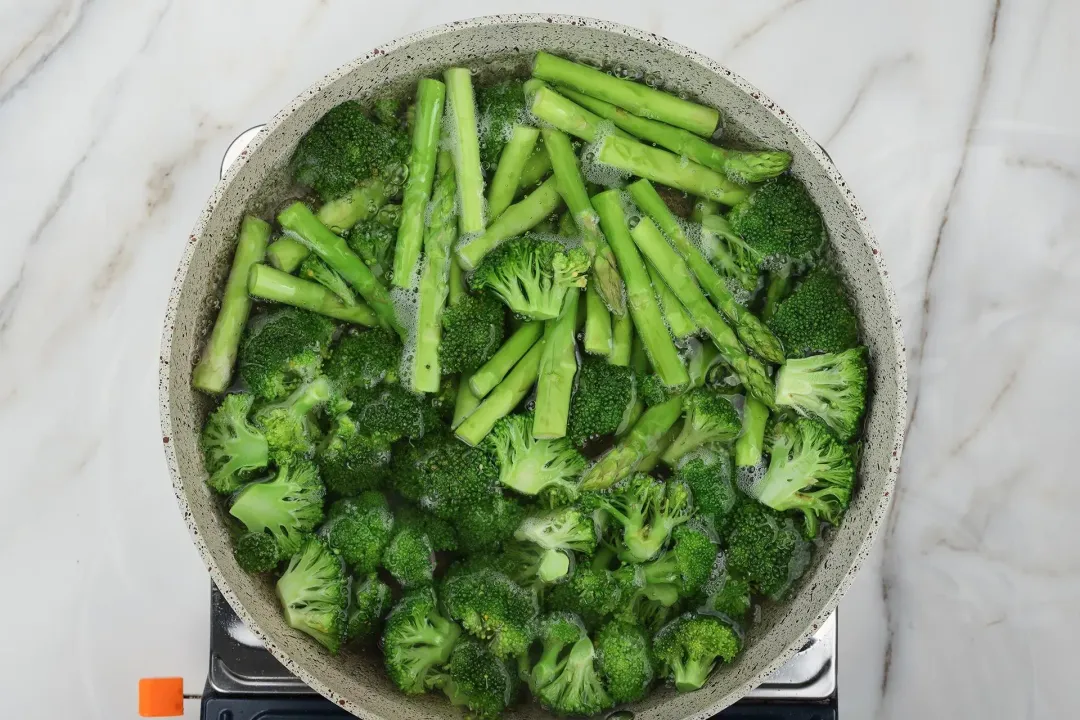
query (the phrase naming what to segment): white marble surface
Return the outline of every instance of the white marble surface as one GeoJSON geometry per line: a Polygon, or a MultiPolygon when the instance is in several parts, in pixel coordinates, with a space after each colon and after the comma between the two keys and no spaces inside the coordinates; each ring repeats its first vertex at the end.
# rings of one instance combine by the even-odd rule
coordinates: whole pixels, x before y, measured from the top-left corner
{"type": "Polygon", "coordinates": [[[737,70],[780,103],[826,146],[864,205],[881,240],[903,310],[912,377],[911,425],[894,512],[875,556],[841,606],[840,705],[844,718],[1073,718],[1073,677],[1080,640],[1080,536],[1076,516],[1077,385],[1072,378],[1080,348],[1080,157],[1080,4],[1077,0],[840,0],[524,2],[163,0],[0,0],[0,214],[7,218],[0,269],[0,440],[4,502],[0,503],[1,597],[0,686],[5,718],[46,718],[67,710],[93,718],[134,718],[136,679],[147,675],[183,675],[193,693],[203,684],[207,654],[208,581],[171,497],[157,428],[156,371],[159,326],[173,272],[190,227],[214,182],[222,151],[238,132],[269,117],[317,77],[380,42],[431,24],[503,10],[581,12],[646,28],[698,49],[737,70]]]}

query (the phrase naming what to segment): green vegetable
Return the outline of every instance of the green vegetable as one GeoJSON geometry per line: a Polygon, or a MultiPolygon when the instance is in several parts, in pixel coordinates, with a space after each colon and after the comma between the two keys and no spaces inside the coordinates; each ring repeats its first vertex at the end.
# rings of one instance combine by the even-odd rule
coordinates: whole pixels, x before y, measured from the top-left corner
{"type": "Polygon", "coordinates": [[[679,433],[660,457],[667,465],[675,466],[679,460],[694,450],[706,444],[731,442],[737,438],[741,428],[740,417],[726,395],[714,388],[696,388],[686,395],[684,401],[685,420],[679,433]]]}
{"type": "Polygon", "coordinates": [[[769,410],[763,403],[751,397],[746,399],[744,404],[741,433],[735,444],[735,460],[737,467],[755,468],[762,459],[765,429],[769,416],[769,410]]]}
{"type": "Polygon", "coordinates": [[[476,370],[492,359],[503,343],[504,335],[504,307],[495,297],[485,294],[463,296],[459,303],[444,310],[442,320],[442,336],[438,351],[443,374],[467,373],[476,370]]]}
{"type": "Polygon", "coordinates": [[[810,555],[810,548],[790,518],[753,500],[745,500],[738,503],[729,519],[726,540],[727,567],[731,572],[745,579],[760,593],[777,600],[782,599],[794,581],[805,571],[810,555]]]}
{"type": "Polygon", "coordinates": [[[193,372],[192,383],[195,388],[207,393],[216,394],[223,393],[230,383],[243,330],[250,312],[251,301],[247,293],[248,274],[252,267],[263,260],[271,227],[263,221],[252,216],[245,216],[237,240],[237,246],[216,321],[210,337],[193,372]]]}
{"type": "Polygon", "coordinates": [[[779,304],[787,298],[791,290],[792,276],[794,272],[793,263],[784,263],[778,267],[769,270],[767,276],[765,301],[761,310],[761,316],[764,321],[771,322],[778,308],[779,304]]]}
{"type": "Polygon", "coordinates": [[[690,519],[693,509],[692,497],[689,488],[683,483],[673,480],[665,483],[644,474],[636,474],[611,489],[610,493],[601,499],[601,506],[616,524],[621,534],[622,546],[619,556],[625,562],[644,562],[656,556],[667,542],[673,530],[690,519]]]}
{"type": "Polygon", "coordinates": [[[569,556],[574,552],[591,556],[597,545],[597,532],[592,515],[576,507],[571,506],[525,517],[514,533],[514,538],[521,542],[534,544],[544,551],[539,570],[539,578],[547,584],[567,576],[570,567],[569,556]]]}
{"type": "Polygon", "coordinates": [[[376,635],[382,620],[391,608],[391,589],[374,575],[370,575],[362,580],[353,582],[350,602],[347,614],[346,639],[350,641],[367,639],[376,635]]]}
{"type": "Polygon", "coordinates": [[[546,323],[543,348],[538,371],[537,388],[532,433],[536,439],[552,439],[566,437],[569,409],[574,379],[577,371],[576,326],[580,293],[573,289],[565,294],[561,316],[546,323]]]}
{"type": "Polygon", "coordinates": [[[544,323],[539,321],[531,321],[522,324],[498,349],[498,350],[471,375],[467,384],[478,398],[484,397],[501,382],[520,359],[533,347],[543,334],[544,323]]]}
{"type": "Polygon", "coordinates": [[[657,270],[649,263],[647,267],[651,284],[657,296],[657,301],[662,311],[664,320],[673,337],[682,340],[698,332],[698,327],[678,298],[664,280],[657,270]]]}
{"type": "Polygon", "coordinates": [[[469,445],[477,445],[484,439],[499,420],[511,412],[524,398],[537,380],[544,344],[542,340],[535,343],[499,384],[492,390],[456,429],[456,436],[469,445]]]}
{"type": "Polygon", "coordinates": [[[630,368],[613,365],[600,358],[584,357],[570,405],[567,437],[571,443],[581,446],[590,440],[607,435],[617,434],[629,425],[629,418],[637,393],[634,373],[630,368]]]}
{"type": "Polygon", "coordinates": [[[732,229],[760,259],[763,267],[774,267],[786,262],[799,261],[818,251],[825,242],[826,234],[820,212],[802,183],[791,175],[784,175],[759,185],[746,200],[737,204],[728,215],[727,219],[732,229]]]}
{"type": "Polygon", "coordinates": [[[603,300],[595,289],[595,285],[590,283],[586,289],[586,319],[584,341],[584,349],[586,353],[606,357],[610,356],[612,349],[612,320],[611,315],[603,300]]]}
{"type": "Polygon", "coordinates": [[[414,525],[407,525],[395,530],[382,556],[382,563],[385,568],[404,589],[410,589],[430,584],[433,580],[435,561],[433,544],[427,534],[420,528],[414,525]]]}
{"type": "Polygon", "coordinates": [[[350,397],[368,398],[366,392],[383,382],[393,383],[397,381],[403,346],[398,336],[392,332],[378,327],[364,332],[344,333],[338,341],[326,363],[325,373],[341,391],[350,397]]]}
{"type": "Polygon", "coordinates": [[[241,378],[256,397],[265,400],[275,400],[283,398],[302,384],[313,380],[319,373],[334,330],[334,324],[325,317],[297,309],[285,309],[257,319],[251,323],[239,352],[238,369],[241,378]]]}
{"type": "Polygon", "coordinates": [[[323,262],[315,257],[309,256],[300,264],[298,275],[302,278],[318,284],[330,291],[346,306],[355,306],[357,302],[355,295],[346,282],[323,262]]]}
{"type": "Polygon", "coordinates": [[[445,667],[428,681],[429,686],[440,689],[444,692],[453,705],[467,708],[470,712],[469,717],[484,720],[496,718],[510,704],[517,687],[516,678],[505,662],[483,644],[470,639],[463,639],[456,644],[445,667]]]}
{"type": "Polygon", "coordinates": [[[838,276],[827,270],[815,270],[804,279],[790,296],[780,304],[768,325],[782,341],[790,357],[798,357],[820,353],[833,353],[848,350],[858,345],[858,325],[857,318],[838,276]]]}
{"type": "Polygon", "coordinates": [[[423,530],[428,536],[431,541],[433,549],[437,552],[446,551],[453,551],[458,549],[458,542],[454,528],[448,521],[423,510],[409,505],[403,505],[395,509],[395,527],[413,527],[423,530]]]}
{"type": "MultiPolygon", "coordinates": [[[[318,219],[327,227],[336,233],[343,234],[356,225],[372,219],[383,209],[387,201],[397,193],[406,174],[405,164],[394,168],[391,174],[381,177],[370,178],[362,181],[346,194],[323,204],[317,212],[318,219]]],[[[278,247],[285,243],[297,243],[293,238],[283,237],[273,244],[278,247]]],[[[282,254],[280,246],[276,254],[281,258],[288,258],[288,254],[282,254]]],[[[284,271],[289,272],[289,267],[275,266],[284,271]]]]}
{"type": "Polygon", "coordinates": [[[676,480],[683,482],[690,488],[697,515],[711,522],[715,529],[721,533],[726,529],[727,521],[736,503],[737,493],[734,483],[731,460],[725,451],[702,451],[680,463],[675,475],[676,480]]]}
{"type": "Polygon", "coordinates": [[[581,481],[581,489],[586,490],[600,490],[609,488],[633,474],[647,457],[658,450],[665,436],[682,414],[682,399],[678,395],[646,410],[632,427],[631,431],[587,470],[581,481]]]}
{"type": "Polygon", "coordinates": [[[206,470],[209,474],[207,481],[212,490],[222,494],[230,494],[238,489],[254,474],[269,464],[269,448],[265,437],[248,419],[255,400],[250,394],[228,394],[220,406],[211,413],[199,437],[206,470]]]}
{"type": "Polygon", "coordinates": [[[478,269],[484,258],[498,249],[509,239],[520,235],[532,229],[557,210],[562,202],[554,178],[550,178],[519,202],[510,206],[482,233],[471,239],[466,238],[458,245],[458,259],[464,269],[478,269]]]}
{"type": "Polygon", "coordinates": [[[452,129],[450,133],[452,142],[453,160],[457,181],[459,201],[459,230],[463,236],[483,231],[486,224],[484,209],[484,183],[477,126],[476,107],[470,70],[463,68],[449,68],[444,73],[447,95],[448,120],[452,129]]]}
{"type": "Polygon", "coordinates": [[[282,551],[274,537],[267,532],[244,532],[234,542],[234,556],[239,566],[245,571],[252,574],[267,572],[276,569],[282,559],[282,551]]]}
{"type": "Polygon", "coordinates": [[[414,502],[438,517],[448,520],[456,520],[468,508],[484,501],[496,493],[498,486],[498,469],[483,450],[470,447],[451,436],[440,434],[431,434],[423,437],[419,442],[407,445],[394,454],[392,476],[395,488],[405,498],[414,502]]]}
{"type": "Polygon", "coordinates": [[[717,201],[726,205],[735,205],[746,199],[748,194],[744,187],[730,180],[722,174],[663,150],[646,145],[637,141],[612,134],[600,139],[597,160],[602,163],[639,177],[674,188],[693,195],[717,201]]]}
{"type": "Polygon", "coordinates": [[[575,613],[590,627],[596,627],[615,614],[636,590],[637,579],[633,568],[629,565],[612,572],[603,566],[602,549],[594,559],[592,564],[582,562],[576,564],[568,581],[553,585],[545,595],[545,609],[549,611],[562,611],[575,613]]]}
{"type": "Polygon", "coordinates": [[[448,661],[461,632],[460,627],[440,614],[436,598],[430,587],[407,593],[392,610],[386,621],[382,639],[382,645],[386,669],[392,681],[406,694],[418,694],[424,692],[430,683],[439,673],[438,669],[448,661]]]}
{"type": "Polygon", "coordinates": [[[636,702],[646,695],[655,676],[651,658],[651,648],[648,636],[635,624],[614,620],[601,628],[595,638],[599,670],[614,703],[619,704],[636,702]]]}
{"type": "MultiPolygon", "coordinates": [[[[759,286],[759,258],[733,230],[721,215],[715,202],[708,200],[698,200],[695,204],[691,219],[701,224],[701,244],[703,252],[715,270],[733,285],[741,300],[759,286]]],[[[718,302],[712,288],[717,286],[722,297],[728,288],[716,284],[715,272],[688,258],[693,270],[706,291],[718,302]]],[[[666,234],[674,239],[668,228],[658,219],[654,217],[666,234]]],[[[676,240],[676,247],[682,252],[681,241],[676,240]]]]}
{"type": "Polygon", "coordinates": [[[505,541],[509,540],[524,516],[525,510],[515,499],[496,493],[466,507],[453,520],[456,533],[459,538],[462,551],[469,553],[481,553],[496,551],[505,541]]]}
{"type": "Polygon", "coordinates": [[[627,133],[615,128],[600,117],[570,100],[538,80],[530,99],[530,112],[539,119],[563,132],[588,142],[594,142],[608,132],[625,137],[630,137],[627,133]]]}
{"type": "Polygon", "coordinates": [[[626,367],[630,365],[632,348],[635,344],[642,349],[644,357],[644,347],[640,342],[640,338],[635,338],[633,331],[634,322],[630,313],[626,313],[621,316],[612,316],[612,348],[607,362],[617,366],[626,367]]]}
{"type": "Polygon", "coordinates": [[[378,318],[368,305],[358,303],[348,305],[342,302],[338,295],[323,285],[296,277],[266,265],[256,264],[251,267],[248,282],[248,292],[253,297],[285,304],[332,318],[364,326],[377,325],[378,318]]]}
{"type": "Polygon", "coordinates": [[[582,622],[575,614],[567,612],[554,612],[543,617],[540,622],[536,639],[542,644],[541,654],[527,674],[530,690],[534,693],[540,688],[547,685],[556,678],[561,668],[565,663],[567,652],[578,640],[586,635],[582,622]]]}
{"type": "Polygon", "coordinates": [[[349,599],[349,582],[340,560],[320,538],[309,537],[291,559],[287,568],[277,582],[276,590],[286,621],[290,626],[311,636],[334,654],[338,652],[346,634],[346,609],[349,599]]]}
{"type": "Polygon", "coordinates": [[[384,285],[388,283],[391,275],[398,228],[401,220],[401,208],[397,205],[385,205],[374,217],[358,222],[344,235],[347,245],[368,267],[379,281],[384,285]]]}
{"type": "Polygon", "coordinates": [[[558,487],[572,493],[576,491],[577,479],[586,466],[585,458],[565,439],[534,439],[533,427],[534,421],[531,415],[512,414],[498,421],[480,446],[496,460],[499,467],[499,480],[504,486],[524,495],[537,495],[551,487],[558,487]]]}
{"type": "Polygon", "coordinates": [[[306,461],[296,461],[291,464],[281,464],[274,478],[268,481],[248,484],[233,498],[229,513],[243,524],[249,532],[267,532],[273,537],[281,551],[281,556],[288,557],[297,552],[306,538],[323,519],[323,502],[325,491],[315,467],[306,461]]]}
{"type": "Polygon", "coordinates": [[[589,267],[587,253],[579,248],[567,250],[556,241],[540,239],[534,236],[525,236],[507,242],[486,256],[474,272],[470,281],[474,290],[489,290],[501,298],[512,311],[522,317],[535,320],[555,319],[560,313],[565,296],[570,289],[584,287],[586,283],[585,274],[589,267]]]}
{"type": "Polygon", "coordinates": [[[740,649],[740,640],[731,627],[716,616],[689,613],[676,619],[662,629],[654,639],[654,654],[664,673],[681,693],[699,689],[705,684],[717,661],[731,662],[740,649]]]}
{"type": "Polygon", "coordinates": [[[781,368],[777,376],[776,406],[792,408],[801,414],[818,418],[831,428],[842,442],[847,442],[855,437],[866,409],[868,374],[865,347],[859,347],[841,352],[788,360],[781,368]]]}
{"type": "Polygon", "coordinates": [[[347,497],[382,487],[388,474],[391,453],[389,440],[384,434],[370,434],[362,430],[363,424],[359,422],[353,413],[338,416],[320,448],[316,459],[322,476],[329,491],[334,494],[347,497]]]}
{"type": "Polygon", "coordinates": [[[705,590],[706,598],[702,606],[709,610],[720,613],[734,621],[740,621],[745,617],[751,606],[751,595],[749,583],[745,580],[734,576],[725,571],[719,574],[715,579],[711,579],[705,590]]]}
{"type": "Polygon", "coordinates": [[[534,683],[533,693],[544,707],[560,715],[590,715],[598,713],[612,706],[613,700],[604,687],[596,667],[596,653],[592,642],[587,636],[583,636],[569,648],[564,658],[559,660],[557,668],[551,680],[542,686],[534,683]]]}
{"type": "Polygon", "coordinates": [[[338,500],[331,505],[327,514],[327,521],[322,528],[321,533],[332,550],[339,555],[352,572],[360,576],[371,574],[378,569],[382,556],[389,542],[394,524],[394,518],[385,497],[379,492],[367,491],[357,497],[338,500]]]}
{"type": "MultiPolygon", "coordinates": [[[[513,135],[517,128],[527,121],[525,93],[521,82],[517,80],[507,80],[476,90],[476,101],[479,120],[479,142],[481,167],[488,172],[496,172],[508,144],[512,143],[513,135]]],[[[491,212],[491,217],[497,217],[498,213],[491,212]]]]}
{"type": "Polygon", "coordinates": [[[265,435],[272,458],[277,462],[287,462],[291,456],[311,457],[322,434],[317,422],[316,413],[319,409],[331,403],[335,395],[330,383],[325,376],[320,376],[310,382],[298,388],[287,398],[278,402],[260,407],[254,414],[254,423],[265,435]]]}
{"type": "Polygon", "coordinates": [[[412,393],[408,388],[396,383],[377,388],[362,399],[358,397],[354,412],[358,424],[370,434],[383,436],[392,442],[405,438],[416,439],[439,428],[440,422],[422,396],[412,393]]]}
{"type": "Polygon", "coordinates": [[[442,585],[442,599],[449,616],[460,623],[465,630],[476,637],[489,642],[489,647],[496,656],[504,659],[521,654],[528,648],[535,634],[537,609],[536,599],[531,592],[517,585],[503,574],[489,569],[464,569],[450,575],[442,585]]]}
{"type": "Polygon", "coordinates": [[[509,139],[506,143],[489,187],[488,208],[489,217],[496,220],[512,202],[520,183],[522,171],[534,151],[540,132],[537,128],[524,125],[514,125],[509,139]]]}

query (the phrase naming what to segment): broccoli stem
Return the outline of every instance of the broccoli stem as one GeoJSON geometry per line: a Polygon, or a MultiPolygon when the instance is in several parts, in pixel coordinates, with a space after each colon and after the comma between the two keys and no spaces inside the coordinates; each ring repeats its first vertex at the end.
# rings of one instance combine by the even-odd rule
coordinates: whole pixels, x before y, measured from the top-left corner
{"type": "Polygon", "coordinates": [[[655,405],[644,412],[626,436],[587,470],[581,481],[581,489],[587,491],[606,489],[635,472],[643,461],[654,453],[658,453],[663,439],[682,415],[683,405],[681,396],[674,396],[665,402],[655,405]]]}
{"type": "Polygon", "coordinates": [[[522,234],[534,227],[556,210],[562,202],[556,186],[556,178],[549,178],[530,194],[517,203],[509,207],[481,234],[470,240],[465,240],[458,250],[458,257],[464,270],[473,270],[483,257],[506,239],[522,234]]]}
{"type": "Polygon", "coordinates": [[[742,431],[735,444],[734,452],[736,465],[740,467],[755,467],[762,459],[766,424],[770,413],[768,408],[764,404],[752,397],[747,397],[743,408],[742,431]]]}
{"type": "Polygon", "coordinates": [[[541,139],[523,167],[519,181],[518,190],[525,190],[538,184],[551,170],[550,158],[545,150],[541,139]]]}
{"type": "Polygon", "coordinates": [[[536,77],[569,87],[590,96],[604,100],[627,110],[634,114],[676,126],[709,138],[716,129],[719,121],[719,114],[717,110],[689,101],[639,83],[615,77],[599,70],[558,57],[545,52],[539,52],[534,61],[532,74],[536,77]]]}
{"type": "Polygon", "coordinates": [[[316,257],[310,255],[301,263],[298,274],[301,278],[315,282],[321,285],[332,292],[347,306],[353,306],[357,304],[356,296],[346,282],[323,262],[316,257]]]}
{"type": "Polygon", "coordinates": [[[695,323],[709,334],[724,360],[730,365],[751,393],[770,406],[773,404],[774,388],[771,380],[760,362],[748,355],[734,332],[710,303],[696,282],[687,265],[669,244],[651,219],[643,217],[631,234],[636,245],[658,271],[668,285],[690,313],[695,323]]]}
{"type": "Polygon", "coordinates": [[[641,348],[643,353],[645,352],[639,338],[635,338],[633,331],[633,320],[629,312],[621,316],[612,316],[612,344],[608,362],[611,364],[623,367],[629,366],[631,362],[631,351],[634,344],[641,348]]]}
{"type": "Polygon", "coordinates": [[[729,180],[720,173],[661,149],[651,147],[635,140],[609,135],[600,142],[600,149],[597,157],[598,161],[643,178],[666,185],[693,195],[715,200],[726,205],[735,205],[746,199],[749,193],[745,188],[729,180]]]}
{"type": "Polygon", "coordinates": [[[575,336],[580,292],[571,289],[564,297],[562,309],[558,318],[546,321],[543,348],[538,374],[536,399],[532,433],[535,439],[552,439],[565,437],[566,433],[570,402],[577,365],[575,336]]]}
{"type": "Polygon", "coordinates": [[[512,202],[517,192],[523,169],[533,154],[539,134],[539,129],[519,124],[514,126],[512,133],[502,152],[493,178],[489,186],[488,205],[488,217],[495,220],[512,202]]]}
{"type": "MultiPolygon", "coordinates": [[[[701,242],[702,248],[710,263],[718,267],[724,275],[734,280],[738,285],[747,290],[755,289],[757,282],[757,274],[739,266],[730,252],[719,239],[720,235],[730,240],[735,234],[720,215],[715,202],[708,200],[699,200],[695,205],[692,218],[696,222],[701,223],[701,242]],[[719,231],[726,228],[725,232],[719,231]]],[[[715,302],[719,303],[711,288],[715,283],[709,278],[703,278],[691,261],[692,268],[702,284],[715,302]]],[[[665,233],[670,235],[662,222],[654,218],[665,233]]],[[[721,289],[721,295],[726,289],[725,285],[721,289]]],[[[703,272],[709,273],[710,267],[703,272]]]]}
{"type": "Polygon", "coordinates": [[[586,314],[584,348],[587,353],[607,357],[611,355],[612,349],[612,319],[609,310],[591,282],[586,289],[586,314]]]}
{"type": "Polygon", "coordinates": [[[581,174],[571,141],[565,133],[549,128],[543,128],[546,149],[550,157],[557,188],[581,233],[582,244],[589,254],[592,264],[592,275],[596,289],[611,311],[617,315],[625,315],[625,304],[623,283],[618,271],[616,259],[599,227],[599,219],[592,205],[581,174]]]}
{"type": "Polygon", "coordinates": [[[438,156],[439,178],[432,197],[430,215],[424,240],[424,265],[419,287],[416,346],[411,377],[412,390],[419,393],[433,393],[439,390],[442,372],[439,356],[442,327],[442,316],[448,293],[448,282],[452,263],[452,248],[457,236],[457,225],[454,212],[455,206],[456,183],[450,154],[444,151],[438,156]]]}
{"type": "Polygon", "coordinates": [[[444,73],[449,111],[451,117],[454,164],[460,201],[459,224],[460,234],[467,235],[481,232],[485,229],[484,184],[481,164],[475,101],[470,70],[466,68],[449,68],[444,73]]]}
{"type": "Polygon", "coordinates": [[[317,255],[356,289],[374,311],[381,325],[402,334],[402,329],[397,320],[389,293],[360,258],[351,251],[343,239],[326,228],[303,202],[294,202],[278,214],[278,222],[285,228],[295,233],[307,247],[317,255]]]}
{"type": "Polygon", "coordinates": [[[481,399],[471,389],[467,378],[464,377],[459,380],[451,428],[456,429],[479,406],[481,399]]]}
{"type": "Polygon", "coordinates": [[[783,151],[768,151],[746,152],[730,150],[718,146],[687,130],[637,116],[612,104],[567,88],[559,88],[560,92],[573,101],[606,120],[613,122],[615,126],[641,139],[657,145],[719,172],[739,183],[759,182],[778,175],[785,171],[790,164],[791,154],[783,151]]]}
{"type": "Polygon", "coordinates": [[[530,321],[520,326],[502,345],[490,359],[474,372],[468,382],[473,394],[479,398],[483,398],[502,381],[515,365],[536,343],[544,333],[544,321],[530,321]]]}
{"type": "Polygon", "coordinates": [[[361,221],[374,216],[399,189],[400,185],[381,178],[372,178],[362,181],[344,196],[330,201],[321,206],[317,214],[320,221],[333,231],[340,234],[348,230],[361,221]]]}
{"type": "Polygon", "coordinates": [[[538,82],[531,97],[530,110],[533,115],[561,131],[589,142],[594,142],[606,132],[612,132],[620,136],[630,138],[628,134],[612,126],[600,117],[563,96],[542,82],[538,82]]]}
{"type": "Polygon", "coordinates": [[[640,180],[631,184],[628,189],[636,205],[658,225],[663,232],[674,244],[676,249],[702,286],[720,310],[734,325],[740,339],[752,350],[768,362],[778,363],[784,360],[783,349],[778,339],[759,319],[737,302],[723,279],[702,254],[699,248],[689,241],[675,217],[652,185],[648,180],[640,180]]]}
{"type": "Polygon", "coordinates": [[[538,378],[540,361],[545,343],[541,341],[535,344],[496,387],[482,400],[480,404],[456,429],[456,436],[473,447],[478,445],[487,435],[498,421],[512,411],[528,393],[538,378]]]}
{"type": "Polygon", "coordinates": [[[345,305],[335,294],[320,284],[299,278],[266,265],[256,264],[250,268],[246,290],[251,296],[300,308],[336,319],[368,327],[378,324],[378,318],[371,308],[364,304],[345,305]]]}
{"type": "MultiPolygon", "coordinates": [[[[414,273],[424,241],[426,215],[436,172],[436,163],[446,89],[444,84],[437,80],[425,78],[419,81],[416,96],[416,108],[412,136],[412,147],[409,162],[409,171],[402,198],[402,211],[394,255],[392,281],[395,286],[404,288],[411,287],[414,281],[414,273]]],[[[440,217],[440,225],[445,219],[440,217]]]]}
{"type": "Polygon", "coordinates": [[[768,321],[773,317],[781,301],[785,299],[789,293],[792,275],[792,268],[790,263],[785,263],[780,267],[769,272],[764,305],[761,312],[763,320],[768,321]]]}
{"type": "Polygon", "coordinates": [[[678,339],[683,339],[697,332],[698,328],[678,298],[651,263],[646,263],[652,285],[656,293],[665,321],[673,336],[678,339]]]}
{"type": "Polygon", "coordinates": [[[292,237],[284,236],[272,242],[266,252],[267,259],[272,266],[282,271],[289,273],[295,272],[305,258],[311,254],[308,248],[300,242],[292,237]]]}
{"type": "Polygon", "coordinates": [[[248,275],[252,267],[263,260],[270,234],[270,226],[262,220],[249,215],[244,217],[238,236],[237,244],[218,315],[209,339],[193,372],[192,386],[206,393],[218,394],[224,392],[230,383],[241,337],[250,312],[251,300],[247,289],[248,275]]]}
{"type": "Polygon", "coordinates": [[[557,227],[558,233],[561,237],[572,238],[578,236],[578,230],[575,221],[571,212],[567,209],[560,217],[557,227]]]}
{"type": "Polygon", "coordinates": [[[609,190],[594,196],[592,202],[600,217],[603,229],[615,254],[627,290],[627,301],[637,334],[642,339],[654,368],[663,383],[671,388],[681,388],[689,382],[689,376],[664,322],[644,263],[636,248],[628,230],[619,191],[609,190]]]}

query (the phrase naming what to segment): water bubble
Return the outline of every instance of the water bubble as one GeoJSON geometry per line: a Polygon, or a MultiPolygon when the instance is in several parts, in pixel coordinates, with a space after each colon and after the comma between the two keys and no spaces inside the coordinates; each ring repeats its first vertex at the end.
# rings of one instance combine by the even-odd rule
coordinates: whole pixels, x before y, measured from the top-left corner
{"type": "Polygon", "coordinates": [[[663,79],[661,74],[654,71],[644,73],[643,82],[648,86],[654,88],[661,86],[663,79]]]}

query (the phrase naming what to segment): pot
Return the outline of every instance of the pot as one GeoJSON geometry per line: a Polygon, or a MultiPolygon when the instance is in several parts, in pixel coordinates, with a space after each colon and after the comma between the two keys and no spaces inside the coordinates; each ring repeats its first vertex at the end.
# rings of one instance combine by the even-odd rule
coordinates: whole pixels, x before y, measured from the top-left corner
{"type": "MultiPolygon", "coordinates": [[[[384,88],[412,87],[419,77],[450,65],[484,66],[493,61],[503,70],[526,66],[529,56],[541,49],[600,65],[628,67],[660,79],[666,89],[687,93],[723,112],[725,137],[792,152],[792,171],[805,183],[822,211],[839,266],[854,295],[864,336],[871,353],[873,391],[857,490],[842,526],[829,534],[789,602],[764,608],[760,622],[751,629],[747,649],[732,664],[721,667],[702,690],[684,695],[663,687],[630,709],[637,718],[708,718],[739,699],[795,653],[833,610],[869,550],[888,508],[899,462],[906,416],[906,376],[902,332],[888,275],[864,214],[828,156],[784,111],[737,75],[700,54],[649,33],[611,23],[571,16],[500,15],[449,24],[417,33],[375,49],[319,81],[278,114],[259,134],[216,187],[191,233],[178,269],[168,305],[160,356],[160,405],[163,442],[176,497],[211,578],[244,622],[292,673],[347,711],[369,719],[446,717],[453,710],[439,695],[403,696],[388,680],[377,656],[345,653],[333,658],[309,637],[286,626],[270,581],[246,574],[236,564],[220,504],[207,487],[198,442],[200,429],[213,401],[192,389],[191,374],[206,335],[213,322],[231,258],[238,224],[247,207],[261,208],[267,218],[284,198],[288,183],[283,169],[300,137],[330,108],[349,98],[362,98],[384,88]]],[[[507,717],[539,717],[544,713],[534,705],[508,711],[507,717]]]]}

